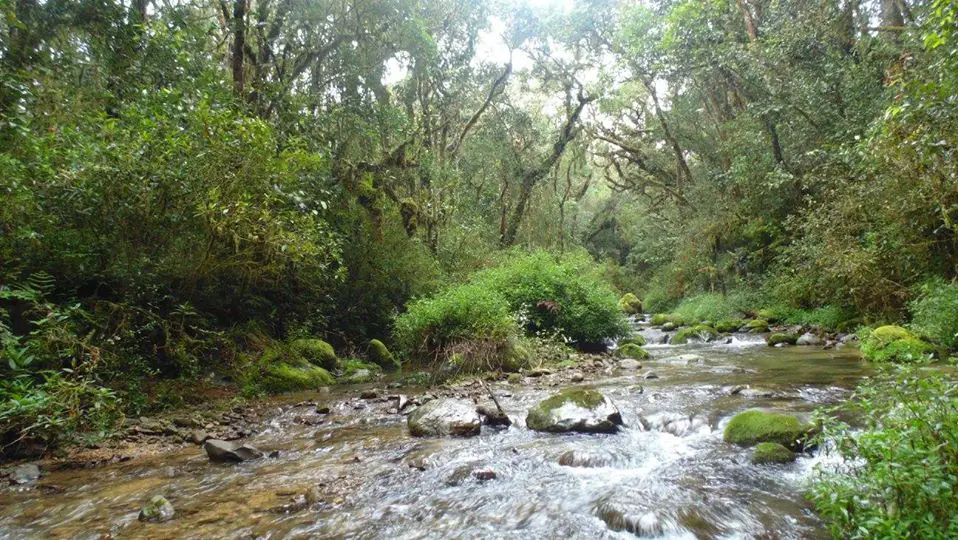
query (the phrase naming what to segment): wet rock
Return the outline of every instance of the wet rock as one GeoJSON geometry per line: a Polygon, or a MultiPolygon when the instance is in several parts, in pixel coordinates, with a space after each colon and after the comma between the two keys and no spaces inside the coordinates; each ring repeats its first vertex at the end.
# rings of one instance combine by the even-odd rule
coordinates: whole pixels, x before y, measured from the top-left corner
{"type": "Polygon", "coordinates": [[[529,377],[540,377],[553,374],[552,370],[545,368],[537,368],[528,371],[524,374],[529,377]]]}
{"type": "Polygon", "coordinates": [[[39,479],[40,475],[40,469],[36,464],[30,463],[26,463],[16,467],[10,472],[9,477],[10,481],[14,484],[21,485],[32,483],[39,479]]]}
{"type": "Polygon", "coordinates": [[[630,358],[624,358],[618,362],[617,368],[623,370],[637,370],[642,368],[641,364],[637,360],[630,358]]]}
{"type": "Polygon", "coordinates": [[[481,482],[492,480],[497,478],[497,473],[491,469],[486,468],[472,471],[471,476],[481,482]]]}
{"type": "Polygon", "coordinates": [[[584,376],[582,372],[576,371],[570,375],[570,381],[574,383],[578,383],[583,381],[584,380],[584,376]]]}
{"type": "Polygon", "coordinates": [[[660,378],[658,374],[652,371],[648,372],[644,374],[643,378],[647,380],[656,379],[660,378]]]}
{"type": "Polygon", "coordinates": [[[596,453],[582,450],[569,450],[560,455],[558,459],[558,464],[562,466],[587,468],[602,467],[609,465],[612,461],[611,456],[596,453]]]}
{"type": "Polygon", "coordinates": [[[766,442],[755,445],[751,458],[752,464],[776,464],[789,463],[795,461],[796,455],[788,448],[778,443],[770,442],[766,442]]]}
{"type": "Polygon", "coordinates": [[[186,417],[175,417],[173,421],[174,426],[184,428],[196,428],[201,427],[201,423],[196,420],[192,418],[186,417]]]}
{"type": "Polygon", "coordinates": [[[529,412],[526,418],[526,426],[536,431],[551,432],[615,433],[623,423],[620,412],[611,400],[595,390],[574,388],[564,390],[541,402],[529,412]]]}
{"type": "Polygon", "coordinates": [[[209,434],[203,430],[195,430],[190,434],[190,439],[192,443],[199,445],[203,444],[206,440],[210,438],[209,434]]]}
{"type": "Polygon", "coordinates": [[[470,403],[459,400],[447,398],[442,398],[429,401],[414,411],[408,418],[408,424],[410,432],[413,436],[474,436],[480,434],[481,424],[481,418],[470,403]]]}
{"type": "Polygon", "coordinates": [[[494,405],[481,405],[476,408],[476,412],[483,417],[483,423],[490,426],[510,426],[512,423],[507,414],[500,410],[494,405]]]}
{"type": "Polygon", "coordinates": [[[653,430],[671,434],[680,437],[705,429],[710,430],[708,419],[701,416],[690,415],[674,412],[663,412],[639,419],[646,430],[653,430]]]}
{"type": "Polygon", "coordinates": [[[797,335],[788,333],[774,333],[768,336],[767,341],[767,346],[792,345],[796,344],[798,337],[797,335]]]}
{"type": "Polygon", "coordinates": [[[360,399],[366,400],[370,400],[378,398],[378,392],[374,390],[365,390],[360,395],[360,399]]]}
{"type": "Polygon", "coordinates": [[[771,398],[779,396],[779,394],[772,390],[764,388],[753,388],[747,385],[741,385],[733,387],[729,392],[729,395],[736,395],[747,398],[771,398]]]}
{"type": "Polygon", "coordinates": [[[411,402],[407,396],[401,394],[396,396],[395,397],[396,403],[396,407],[397,411],[401,411],[407,407],[411,402]]]}
{"type": "Polygon", "coordinates": [[[306,503],[310,506],[315,505],[323,501],[322,492],[318,486],[310,486],[307,490],[304,496],[306,503]]]}
{"type": "Polygon", "coordinates": [[[656,537],[682,532],[681,528],[674,519],[661,515],[654,511],[629,504],[622,504],[608,500],[599,503],[596,508],[596,513],[609,529],[615,531],[626,531],[640,537],[656,537]]]}
{"type": "Polygon", "coordinates": [[[810,332],[806,332],[799,337],[796,341],[796,345],[803,346],[819,346],[824,344],[824,340],[820,337],[810,332]]]}
{"type": "Polygon", "coordinates": [[[212,462],[242,462],[261,458],[264,456],[263,452],[251,445],[245,443],[235,442],[231,442],[213,439],[209,439],[204,442],[203,448],[212,462]]]}
{"type": "Polygon", "coordinates": [[[751,446],[764,442],[774,442],[791,449],[800,449],[808,437],[812,427],[802,423],[795,417],[790,415],[770,413],[757,410],[750,410],[735,415],[726,426],[724,433],[724,441],[741,446],[751,446]]]}
{"type": "Polygon", "coordinates": [[[317,406],[316,411],[317,414],[326,415],[330,414],[330,407],[325,405],[321,406],[317,406]]]}
{"type": "Polygon", "coordinates": [[[140,521],[155,522],[163,522],[171,520],[174,516],[175,512],[171,503],[165,498],[161,496],[154,496],[147,505],[140,510],[138,517],[140,521]]]}

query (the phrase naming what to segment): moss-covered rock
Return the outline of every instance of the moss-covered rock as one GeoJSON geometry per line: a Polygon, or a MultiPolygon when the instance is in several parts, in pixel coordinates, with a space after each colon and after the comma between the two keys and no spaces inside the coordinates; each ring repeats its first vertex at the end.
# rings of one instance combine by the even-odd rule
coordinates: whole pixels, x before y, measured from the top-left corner
{"type": "Polygon", "coordinates": [[[754,319],[746,322],[745,326],[750,332],[755,333],[764,333],[769,331],[769,321],[762,319],[754,319]]]}
{"type": "Polygon", "coordinates": [[[789,463],[795,461],[796,457],[795,453],[781,444],[773,442],[764,442],[756,445],[753,450],[751,461],[754,464],[778,464],[789,463]]]}
{"type": "Polygon", "coordinates": [[[635,295],[631,293],[627,293],[622,296],[618,303],[619,309],[625,313],[631,315],[642,313],[642,304],[640,299],[635,295]]]}
{"type": "Polygon", "coordinates": [[[393,370],[401,368],[400,362],[394,357],[382,341],[376,339],[372,339],[369,344],[368,352],[368,356],[371,361],[385,370],[393,370]]]}
{"type": "Polygon", "coordinates": [[[797,449],[801,448],[812,429],[810,425],[801,423],[795,416],[767,412],[756,410],[750,410],[738,414],[731,419],[724,430],[724,441],[742,446],[751,446],[764,442],[771,442],[780,444],[790,449],[797,449]]]}
{"type": "Polygon", "coordinates": [[[649,358],[649,353],[636,344],[629,343],[620,346],[614,351],[617,357],[621,358],[644,359],[649,358]]]}
{"type": "Polygon", "coordinates": [[[934,350],[933,346],[923,341],[907,329],[893,325],[886,325],[873,330],[862,340],[861,349],[863,355],[867,360],[877,362],[893,362],[904,363],[917,361],[932,354],[934,350]]]}
{"type": "Polygon", "coordinates": [[[155,522],[165,522],[171,520],[175,515],[175,511],[171,503],[165,498],[161,496],[154,496],[147,505],[141,509],[138,517],[140,521],[155,522]]]}
{"type": "Polygon", "coordinates": [[[642,346],[646,345],[646,339],[640,334],[633,334],[633,335],[626,337],[621,338],[617,341],[617,345],[620,347],[627,344],[633,344],[638,346],[642,346]]]}
{"type": "Polygon", "coordinates": [[[604,395],[594,390],[578,388],[570,388],[548,398],[530,410],[526,418],[527,427],[534,430],[554,433],[571,431],[589,433],[612,433],[617,431],[622,424],[621,414],[612,402],[604,395]]]}
{"type": "Polygon", "coordinates": [[[774,333],[769,335],[767,339],[767,346],[775,346],[781,344],[795,345],[797,341],[799,336],[793,334],[783,333],[774,333]]]}
{"type": "Polygon", "coordinates": [[[745,321],[740,319],[726,319],[722,320],[715,324],[715,331],[722,333],[729,333],[736,332],[745,325],[745,321]]]}
{"type": "Polygon", "coordinates": [[[669,343],[678,345],[687,343],[691,340],[697,340],[707,342],[717,338],[717,333],[715,329],[709,326],[703,325],[697,325],[679,330],[671,339],[669,343]]]}
{"type": "Polygon", "coordinates": [[[338,382],[345,384],[351,384],[369,382],[379,377],[383,369],[376,364],[364,362],[359,359],[350,359],[340,360],[338,367],[339,373],[338,382]]]}
{"type": "Polygon", "coordinates": [[[285,362],[275,362],[266,366],[261,384],[262,388],[268,392],[274,393],[298,391],[315,389],[333,384],[335,378],[325,369],[305,362],[300,365],[291,365],[285,362]]]}
{"type": "Polygon", "coordinates": [[[289,343],[288,350],[289,354],[296,360],[301,359],[327,370],[332,370],[336,368],[337,362],[337,358],[333,347],[328,343],[319,339],[298,339],[289,343]]]}

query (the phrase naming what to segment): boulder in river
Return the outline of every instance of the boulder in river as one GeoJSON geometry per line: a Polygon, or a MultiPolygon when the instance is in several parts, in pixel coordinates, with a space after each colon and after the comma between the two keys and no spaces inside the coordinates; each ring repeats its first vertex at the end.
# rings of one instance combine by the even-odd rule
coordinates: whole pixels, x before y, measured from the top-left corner
{"type": "Polygon", "coordinates": [[[168,521],[174,517],[175,512],[171,503],[165,498],[161,496],[154,496],[147,505],[141,509],[138,516],[140,521],[157,522],[163,522],[168,521]]]}
{"type": "Polygon", "coordinates": [[[820,346],[824,344],[824,340],[820,337],[810,332],[806,332],[799,337],[796,341],[796,345],[803,346],[820,346]]]}
{"type": "Polygon", "coordinates": [[[39,479],[40,475],[39,467],[33,463],[26,463],[16,467],[9,473],[9,478],[12,483],[20,485],[31,483],[39,479]]]}
{"type": "Polygon", "coordinates": [[[622,358],[618,363],[617,367],[621,370],[637,370],[642,368],[641,364],[636,360],[632,358],[622,358]]]}
{"type": "Polygon", "coordinates": [[[615,433],[623,423],[620,412],[611,400],[598,391],[578,388],[564,390],[541,402],[529,411],[526,420],[527,427],[536,431],[551,432],[615,433]]]}
{"type": "Polygon", "coordinates": [[[421,406],[409,415],[408,422],[410,433],[414,436],[458,436],[465,437],[479,435],[481,428],[481,419],[471,403],[459,400],[447,398],[443,398],[430,401],[421,406]]]}
{"type": "Polygon", "coordinates": [[[793,334],[783,333],[774,333],[769,335],[767,339],[767,346],[776,346],[780,344],[795,345],[799,337],[793,334]]]}
{"type": "Polygon", "coordinates": [[[771,413],[758,410],[748,410],[733,417],[725,427],[724,436],[724,441],[741,446],[751,446],[764,442],[772,442],[780,444],[790,449],[798,449],[802,448],[812,429],[811,425],[802,423],[798,418],[790,415],[771,413]]]}
{"type": "Polygon", "coordinates": [[[772,442],[764,442],[755,446],[751,458],[752,464],[774,464],[789,463],[795,461],[796,455],[788,448],[778,443],[772,442]]]}
{"type": "Polygon", "coordinates": [[[482,417],[485,424],[491,426],[510,426],[512,422],[506,413],[493,404],[491,405],[488,404],[484,405],[480,405],[476,408],[476,412],[482,417]]]}
{"type": "Polygon", "coordinates": [[[214,439],[208,439],[204,442],[203,447],[210,460],[214,462],[242,462],[262,458],[265,454],[253,446],[246,443],[235,441],[226,441],[214,439]]]}
{"type": "Polygon", "coordinates": [[[708,342],[714,340],[717,336],[715,329],[710,326],[701,324],[694,326],[685,328],[676,333],[670,340],[670,344],[677,345],[685,344],[691,342],[708,342]]]}

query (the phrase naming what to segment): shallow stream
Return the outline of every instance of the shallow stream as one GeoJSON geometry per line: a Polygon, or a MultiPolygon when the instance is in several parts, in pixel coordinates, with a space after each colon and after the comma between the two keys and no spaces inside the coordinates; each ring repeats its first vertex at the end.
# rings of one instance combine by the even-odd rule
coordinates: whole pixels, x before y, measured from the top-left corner
{"type": "MultiPolygon", "coordinates": [[[[279,450],[279,457],[234,465],[212,464],[197,445],[171,454],[93,469],[52,472],[29,490],[0,492],[0,538],[339,538],[636,538],[825,538],[823,527],[802,497],[802,487],[822,456],[804,456],[789,465],[750,465],[749,451],[722,442],[722,429],[732,414],[752,407],[807,416],[817,407],[843,399],[867,371],[855,349],[824,350],[808,347],[768,348],[754,336],[741,335],[724,345],[648,346],[653,358],[636,371],[613,371],[579,384],[601,390],[617,404],[628,427],[615,435],[556,435],[536,433],[523,428],[526,410],[556,390],[547,379],[526,379],[525,384],[491,383],[491,387],[515,424],[508,429],[484,428],[480,436],[467,439],[416,439],[408,436],[404,416],[391,412],[392,400],[359,400],[353,392],[296,397],[329,403],[333,410],[320,426],[303,425],[302,416],[314,414],[315,406],[294,407],[280,413],[251,442],[266,451],[279,450]],[[137,511],[157,493],[166,496],[176,509],[175,519],[165,523],[140,523],[137,511]],[[304,508],[301,496],[318,485],[321,502],[304,508]],[[494,470],[495,478],[481,481],[471,473],[477,470],[494,470]]],[[[423,390],[401,389],[388,392],[416,395],[423,390]]]]}

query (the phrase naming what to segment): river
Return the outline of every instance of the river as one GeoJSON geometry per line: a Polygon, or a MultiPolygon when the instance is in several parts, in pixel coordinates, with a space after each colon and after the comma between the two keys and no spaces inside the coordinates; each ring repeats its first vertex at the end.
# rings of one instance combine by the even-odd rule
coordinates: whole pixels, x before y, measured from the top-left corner
{"type": "MultiPolygon", "coordinates": [[[[515,424],[506,430],[484,426],[481,436],[465,439],[418,439],[409,437],[404,416],[391,411],[393,400],[359,400],[355,388],[291,398],[328,402],[331,410],[321,425],[303,425],[301,417],[314,414],[315,405],[287,408],[249,441],[267,451],[279,451],[279,457],[234,465],[212,464],[197,445],[165,455],[91,469],[50,472],[33,488],[0,492],[0,538],[474,538],[827,538],[826,532],[801,492],[823,455],[805,455],[789,465],[751,465],[748,451],[723,442],[721,429],[734,413],[753,407],[808,417],[818,406],[843,400],[868,371],[854,348],[829,350],[809,347],[768,348],[758,336],[740,335],[727,344],[647,347],[654,356],[635,371],[608,369],[578,384],[603,391],[619,407],[627,427],[615,435],[557,435],[532,432],[523,427],[526,410],[561,387],[551,378],[525,379],[523,384],[496,382],[490,385],[515,424]],[[163,524],[137,521],[138,509],[157,493],[166,496],[176,509],[176,518],[163,524]],[[493,471],[495,478],[479,480],[472,471],[493,471]],[[303,495],[312,488],[319,495],[304,506],[303,495]]],[[[407,387],[387,392],[416,396],[426,390],[407,387]]]]}

